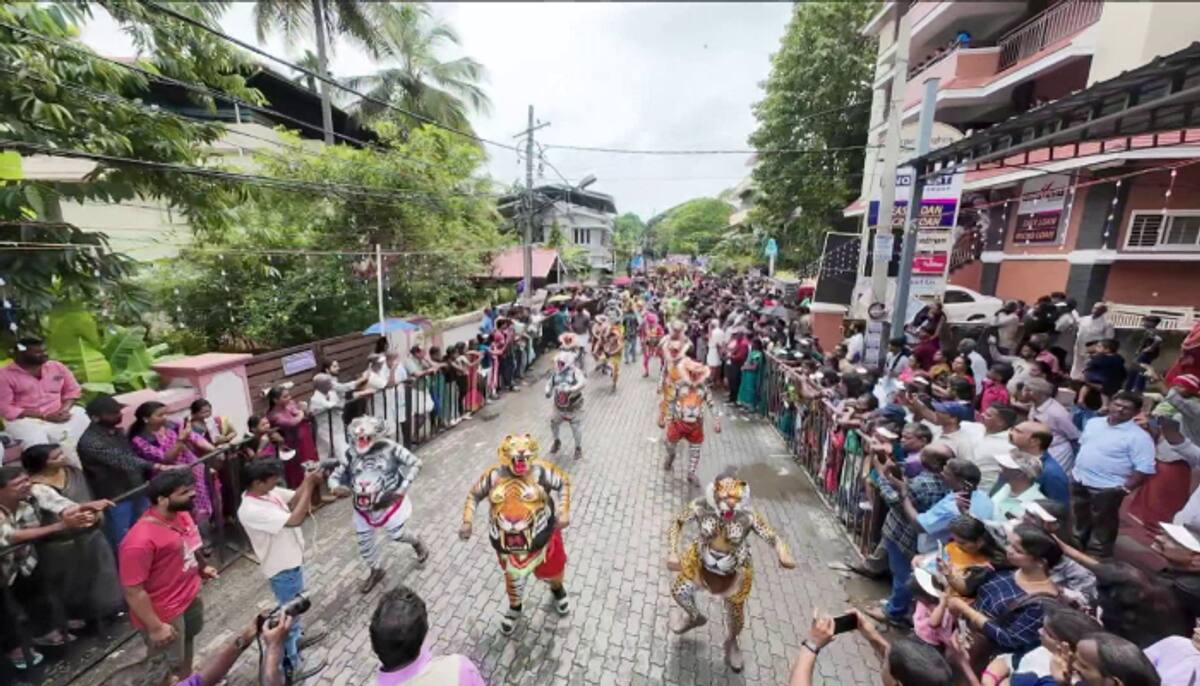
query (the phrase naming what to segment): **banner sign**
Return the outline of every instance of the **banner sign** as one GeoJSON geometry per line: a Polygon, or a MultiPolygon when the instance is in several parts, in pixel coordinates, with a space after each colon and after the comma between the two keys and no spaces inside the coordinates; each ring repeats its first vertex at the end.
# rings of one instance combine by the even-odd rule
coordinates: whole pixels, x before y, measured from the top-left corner
{"type": "MultiPolygon", "coordinates": [[[[955,173],[936,175],[928,178],[922,192],[921,207],[917,217],[917,228],[942,229],[954,228],[965,172],[959,171],[955,173]]],[[[911,200],[916,173],[912,167],[903,167],[896,170],[895,205],[892,218],[892,228],[903,228],[908,205],[911,200]]],[[[868,209],[868,226],[873,227],[878,226],[879,220],[880,204],[879,200],[871,200],[868,209]]]]}
{"type": "Polygon", "coordinates": [[[919,253],[914,256],[912,268],[913,275],[942,275],[946,273],[949,261],[949,254],[945,252],[932,252],[930,253],[919,253]]]}
{"type": "Polygon", "coordinates": [[[1022,187],[1016,225],[1013,235],[1013,241],[1019,243],[1056,243],[1059,239],[1060,229],[1067,219],[1062,216],[1065,206],[1067,193],[1072,183],[1071,174],[1051,174],[1024,181],[1022,187]]]}

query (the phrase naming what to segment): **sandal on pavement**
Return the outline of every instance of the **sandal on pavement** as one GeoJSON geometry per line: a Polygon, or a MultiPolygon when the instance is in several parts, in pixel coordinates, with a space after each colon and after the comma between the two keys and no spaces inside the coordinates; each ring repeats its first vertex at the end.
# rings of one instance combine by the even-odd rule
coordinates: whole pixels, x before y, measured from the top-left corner
{"type": "Polygon", "coordinates": [[[32,666],[26,662],[24,654],[15,658],[10,655],[8,658],[15,669],[23,671],[40,665],[44,659],[43,655],[35,650],[31,650],[30,654],[32,658],[32,666]]]}

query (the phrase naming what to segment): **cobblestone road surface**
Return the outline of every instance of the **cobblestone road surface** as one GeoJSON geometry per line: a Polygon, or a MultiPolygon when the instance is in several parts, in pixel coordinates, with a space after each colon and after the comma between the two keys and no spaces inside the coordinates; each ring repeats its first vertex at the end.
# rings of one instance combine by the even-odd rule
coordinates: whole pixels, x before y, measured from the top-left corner
{"type": "MultiPolygon", "coordinates": [[[[428,602],[435,652],[462,652],[477,662],[489,684],[785,684],[815,606],[836,613],[851,599],[863,600],[863,585],[828,570],[827,563],[847,557],[850,551],[835,523],[789,457],[781,440],[767,423],[724,410],[725,433],[709,431],[700,475],[705,482],[725,465],[736,465],[751,487],[755,505],[788,542],[799,564],[794,571],[779,568],[768,545],[753,542],[757,571],[742,642],[746,666],[741,676],[729,672],[723,661],[723,615],[719,602],[702,595],[702,608],[713,622],[681,638],[668,631],[670,573],[665,568],[667,524],[695,492],[686,485],[680,463],[670,477],[661,470],[662,444],[656,424],[654,384],[626,364],[618,393],[611,393],[607,378],[593,377],[585,393],[584,460],[561,459],[573,482],[573,521],[564,536],[569,557],[566,583],[573,605],[571,615],[559,618],[552,610],[549,590],[541,583],[528,585],[525,618],[511,640],[498,633],[499,610],[505,601],[501,576],[480,513],[472,540],[461,543],[456,534],[467,489],[481,471],[495,460],[495,450],[505,433],[530,431],[549,450],[548,402],[540,392],[542,382],[506,396],[482,413],[418,451],[425,464],[412,492],[416,508],[409,525],[431,545],[432,555],[425,568],[417,569],[410,547],[388,544],[388,577],[366,598],[356,590],[365,573],[354,544],[347,500],[324,508],[304,530],[310,541],[307,583],[314,605],[304,620],[330,633],[309,655],[328,659],[329,666],[308,684],[331,686],[370,684],[376,667],[367,632],[368,617],[382,588],[401,580],[418,591],[428,602]]],[[[205,589],[206,626],[196,644],[201,655],[213,650],[270,600],[269,589],[254,563],[239,562],[205,589]]],[[[878,683],[876,659],[860,637],[846,634],[822,652],[818,665],[819,683],[844,685],[878,683]]],[[[137,657],[140,641],[130,641],[124,651],[75,683],[96,683],[103,672],[137,657]]],[[[251,647],[231,673],[231,685],[253,684],[257,657],[251,647]]]]}

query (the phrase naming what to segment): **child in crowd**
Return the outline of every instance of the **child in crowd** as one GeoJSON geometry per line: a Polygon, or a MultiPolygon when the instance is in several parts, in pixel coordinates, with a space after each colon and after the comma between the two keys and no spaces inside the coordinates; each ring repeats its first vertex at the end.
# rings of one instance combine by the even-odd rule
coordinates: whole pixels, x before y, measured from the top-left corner
{"type": "Polygon", "coordinates": [[[954,638],[956,631],[956,621],[954,615],[948,611],[949,594],[937,588],[933,577],[926,569],[916,568],[909,582],[909,589],[915,601],[915,607],[913,615],[913,626],[914,634],[925,643],[940,648],[949,645],[954,638]]]}
{"type": "Polygon", "coordinates": [[[985,412],[991,404],[1009,404],[1010,398],[1007,388],[1007,384],[1014,374],[1012,366],[1002,361],[991,365],[983,384],[983,388],[980,398],[979,413],[985,412]]]}
{"type": "Polygon", "coordinates": [[[285,443],[281,434],[272,427],[270,421],[266,416],[252,415],[248,420],[248,429],[252,435],[243,451],[246,460],[252,459],[277,456],[281,448],[285,447],[285,443]]]}
{"type": "Polygon", "coordinates": [[[1086,364],[1084,372],[1084,380],[1087,385],[1100,391],[1105,398],[1110,397],[1121,389],[1126,377],[1126,363],[1123,357],[1118,353],[1119,345],[1118,341],[1114,339],[1103,339],[1093,344],[1093,351],[1086,364]]]}

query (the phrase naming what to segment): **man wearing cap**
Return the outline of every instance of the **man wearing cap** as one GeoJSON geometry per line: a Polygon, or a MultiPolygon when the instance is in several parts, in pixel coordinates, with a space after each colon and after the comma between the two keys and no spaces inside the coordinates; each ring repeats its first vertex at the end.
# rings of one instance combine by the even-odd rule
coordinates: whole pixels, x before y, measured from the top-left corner
{"type": "Polygon", "coordinates": [[[987,491],[999,475],[999,468],[990,454],[979,454],[977,447],[985,435],[985,430],[982,424],[974,422],[974,411],[969,403],[962,401],[933,401],[928,404],[917,402],[916,397],[906,394],[901,398],[918,419],[931,423],[940,429],[940,434],[934,442],[948,445],[955,457],[969,460],[980,468],[984,480],[980,486],[987,491]]]}
{"type": "Polygon", "coordinates": [[[1087,422],[1081,436],[1081,445],[1072,474],[1071,497],[1077,537],[1081,547],[1097,557],[1110,557],[1118,533],[1120,508],[1123,500],[1155,472],[1155,446],[1151,436],[1133,421],[1144,403],[1141,396],[1128,392],[1118,392],[1109,402],[1107,416],[1093,418],[1087,422]]]}
{"type": "Polygon", "coordinates": [[[1179,411],[1182,431],[1185,437],[1194,444],[1200,445],[1200,378],[1193,374],[1182,374],[1173,379],[1165,401],[1179,411]]]}
{"type": "Polygon", "coordinates": [[[27,447],[42,444],[57,444],[61,446],[68,461],[73,466],[80,467],[76,444],[89,423],[85,411],[73,404],[82,396],[82,390],[70,369],[60,362],[49,359],[42,340],[28,337],[18,340],[11,352],[13,361],[0,369],[0,415],[4,419],[6,433],[13,439],[21,442],[27,447]]]}
{"type": "Polygon", "coordinates": [[[106,537],[115,549],[149,504],[143,495],[117,500],[119,496],[143,485],[147,476],[166,467],[141,458],[135,453],[125,432],[121,429],[123,405],[110,395],[103,395],[95,398],[85,407],[91,423],[79,438],[78,451],[85,477],[95,497],[114,501],[115,505],[109,509],[103,521],[103,529],[106,537]]]}
{"type": "Polygon", "coordinates": [[[1055,386],[1044,378],[1031,378],[1025,381],[1022,392],[1024,400],[1031,405],[1028,419],[1045,425],[1051,431],[1052,441],[1049,450],[1050,455],[1067,471],[1073,468],[1075,457],[1075,446],[1080,434],[1067,410],[1055,397],[1055,386]]]}
{"type": "Polygon", "coordinates": [[[1009,432],[1010,443],[1020,451],[1041,456],[1041,473],[1037,480],[1038,487],[1045,496],[1066,506],[1070,505],[1070,480],[1067,473],[1048,451],[1053,439],[1050,429],[1045,425],[1031,420],[1016,425],[1009,432]]]}
{"type": "Polygon", "coordinates": [[[1043,499],[1044,495],[1036,484],[1041,472],[1041,458],[1037,455],[1024,452],[1014,448],[1010,452],[997,454],[996,458],[1002,470],[1003,484],[992,498],[995,519],[1002,522],[1008,519],[1019,519],[1024,516],[1025,505],[1030,502],[1043,499]]]}
{"type": "Polygon", "coordinates": [[[1180,607],[1188,620],[1188,626],[1193,626],[1200,618],[1200,540],[1197,540],[1196,530],[1168,524],[1162,527],[1163,533],[1157,536],[1150,547],[1167,561],[1167,567],[1160,572],[1160,577],[1169,584],[1180,607]]]}

